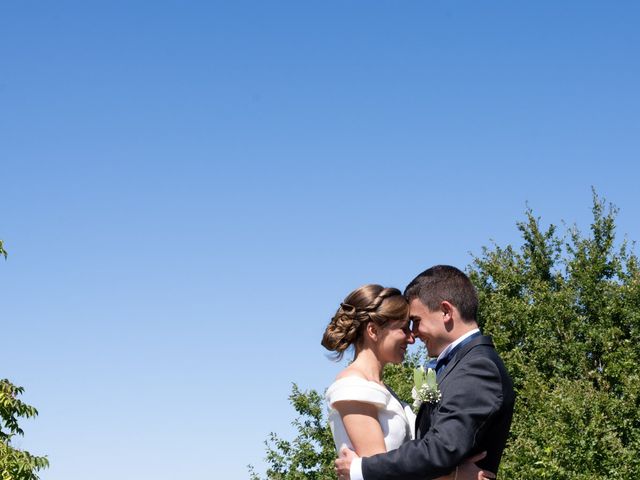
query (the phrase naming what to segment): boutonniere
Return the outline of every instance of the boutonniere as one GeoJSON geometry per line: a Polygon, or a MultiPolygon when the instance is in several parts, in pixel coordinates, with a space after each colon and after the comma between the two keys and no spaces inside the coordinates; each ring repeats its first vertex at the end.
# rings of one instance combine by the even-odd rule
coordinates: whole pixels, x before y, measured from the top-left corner
{"type": "Polygon", "coordinates": [[[434,369],[429,368],[425,371],[424,367],[421,367],[414,369],[414,385],[412,389],[412,397],[414,400],[413,406],[415,411],[417,412],[423,402],[434,404],[439,402],[441,398],[441,393],[438,386],[434,369]]]}

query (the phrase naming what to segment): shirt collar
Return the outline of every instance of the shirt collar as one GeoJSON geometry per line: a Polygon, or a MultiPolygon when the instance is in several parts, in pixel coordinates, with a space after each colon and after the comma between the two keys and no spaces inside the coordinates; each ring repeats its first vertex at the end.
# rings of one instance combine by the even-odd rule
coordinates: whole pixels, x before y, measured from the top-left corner
{"type": "Polygon", "coordinates": [[[464,334],[457,339],[446,347],[437,358],[438,361],[445,358],[451,350],[467,338],[476,333],[480,332],[479,328],[476,328],[464,334]]]}

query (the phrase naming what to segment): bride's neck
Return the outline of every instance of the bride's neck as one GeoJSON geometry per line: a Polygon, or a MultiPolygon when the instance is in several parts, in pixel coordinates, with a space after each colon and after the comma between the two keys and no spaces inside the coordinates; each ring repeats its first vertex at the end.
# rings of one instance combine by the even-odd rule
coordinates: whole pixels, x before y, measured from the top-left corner
{"type": "Polygon", "coordinates": [[[356,357],[352,363],[352,366],[357,368],[369,380],[381,383],[382,379],[382,372],[384,367],[384,363],[382,363],[371,349],[363,349],[356,354],[356,357]]]}

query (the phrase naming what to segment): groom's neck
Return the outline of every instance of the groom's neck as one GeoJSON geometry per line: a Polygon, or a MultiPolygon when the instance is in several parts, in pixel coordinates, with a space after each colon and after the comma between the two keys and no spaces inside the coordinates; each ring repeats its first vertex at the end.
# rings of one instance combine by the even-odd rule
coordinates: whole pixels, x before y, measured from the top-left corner
{"type": "Polygon", "coordinates": [[[471,321],[469,322],[462,322],[456,325],[454,329],[450,333],[450,343],[454,342],[461,337],[471,331],[479,328],[476,321],[471,321]]]}

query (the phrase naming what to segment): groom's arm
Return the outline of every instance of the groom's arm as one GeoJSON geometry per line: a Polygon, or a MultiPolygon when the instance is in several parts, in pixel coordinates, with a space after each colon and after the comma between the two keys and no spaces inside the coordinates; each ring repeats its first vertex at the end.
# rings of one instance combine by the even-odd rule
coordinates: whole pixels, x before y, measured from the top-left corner
{"type": "Polygon", "coordinates": [[[486,356],[470,353],[450,374],[442,400],[436,411],[431,427],[424,437],[404,444],[397,450],[362,459],[362,469],[364,480],[422,480],[448,474],[467,457],[478,452],[478,436],[502,405],[502,379],[496,364],[486,356]]]}

